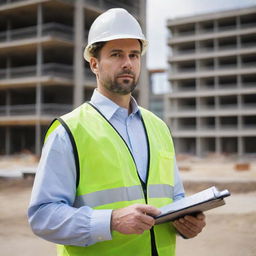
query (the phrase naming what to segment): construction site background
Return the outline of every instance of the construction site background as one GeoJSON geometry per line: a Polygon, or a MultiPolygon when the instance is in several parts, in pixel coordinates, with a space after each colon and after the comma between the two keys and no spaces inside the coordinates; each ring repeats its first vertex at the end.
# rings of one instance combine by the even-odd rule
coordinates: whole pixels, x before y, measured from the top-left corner
{"type": "MultiPolygon", "coordinates": [[[[197,192],[207,187],[215,185],[220,189],[229,189],[232,195],[226,199],[226,205],[210,211],[206,212],[207,225],[203,232],[197,237],[189,240],[185,240],[179,237],[177,239],[177,256],[187,255],[194,256],[214,256],[218,255],[223,256],[256,256],[256,244],[255,246],[256,235],[256,159],[252,156],[239,160],[234,156],[211,154],[204,159],[188,155],[178,155],[177,160],[187,195],[197,192]]],[[[22,254],[28,256],[44,256],[46,255],[51,256],[56,255],[55,245],[35,236],[30,229],[27,220],[26,212],[30,198],[33,181],[33,172],[36,168],[38,163],[38,157],[28,152],[23,152],[22,154],[0,157],[0,200],[1,204],[0,227],[0,237],[1,255],[5,256],[22,254]]]]}

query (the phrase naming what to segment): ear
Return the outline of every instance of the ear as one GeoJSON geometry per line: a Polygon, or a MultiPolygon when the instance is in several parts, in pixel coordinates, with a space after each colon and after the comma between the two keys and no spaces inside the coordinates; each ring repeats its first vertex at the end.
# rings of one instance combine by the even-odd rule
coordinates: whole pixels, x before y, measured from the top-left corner
{"type": "Polygon", "coordinates": [[[96,75],[98,74],[98,61],[95,57],[91,57],[90,60],[90,67],[93,73],[96,75]]]}

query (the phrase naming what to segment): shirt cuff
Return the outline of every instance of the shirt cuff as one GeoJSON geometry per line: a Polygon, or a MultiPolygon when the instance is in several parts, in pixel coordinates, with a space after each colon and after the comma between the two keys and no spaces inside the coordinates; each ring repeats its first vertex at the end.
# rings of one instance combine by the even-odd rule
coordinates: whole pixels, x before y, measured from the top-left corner
{"type": "Polygon", "coordinates": [[[110,240],[112,239],[111,232],[111,220],[112,210],[93,210],[91,217],[91,240],[92,244],[95,243],[102,241],[110,240]]]}

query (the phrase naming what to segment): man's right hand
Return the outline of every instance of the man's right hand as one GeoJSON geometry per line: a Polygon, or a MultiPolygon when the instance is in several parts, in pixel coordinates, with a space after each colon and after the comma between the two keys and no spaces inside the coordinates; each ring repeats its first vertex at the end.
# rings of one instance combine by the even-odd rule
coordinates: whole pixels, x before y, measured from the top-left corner
{"type": "Polygon", "coordinates": [[[149,230],[155,223],[155,219],[151,216],[156,216],[160,214],[160,210],[153,206],[142,204],[135,204],[127,207],[114,210],[113,210],[112,214],[111,225],[112,230],[114,230],[124,234],[142,234],[145,230],[149,230]]]}

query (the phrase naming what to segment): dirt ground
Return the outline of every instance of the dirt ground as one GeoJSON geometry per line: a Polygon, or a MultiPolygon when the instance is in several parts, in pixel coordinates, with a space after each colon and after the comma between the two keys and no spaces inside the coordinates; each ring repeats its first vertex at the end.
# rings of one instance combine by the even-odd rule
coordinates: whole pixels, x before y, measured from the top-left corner
{"type": "MultiPolygon", "coordinates": [[[[231,197],[226,200],[226,205],[206,213],[207,221],[207,225],[203,232],[197,237],[193,239],[187,240],[180,238],[177,239],[177,256],[182,256],[186,255],[195,256],[256,256],[256,186],[254,191],[236,191],[231,197]]],[[[29,202],[32,185],[32,180],[16,178],[0,178],[0,200],[1,204],[0,225],[0,238],[1,256],[14,256],[18,255],[31,256],[52,256],[56,255],[54,245],[33,235],[28,225],[26,215],[27,207],[29,202]]],[[[181,175],[189,184],[194,177],[201,179],[210,178],[214,180],[221,178],[231,183],[240,180],[245,180],[245,187],[248,182],[256,180],[256,171],[254,163],[250,171],[239,173],[229,170],[233,167],[230,162],[223,162],[222,168],[214,166],[216,161],[213,161],[211,165],[214,170],[207,174],[200,171],[210,166],[209,164],[197,163],[197,170],[182,171],[181,175]],[[219,176],[225,168],[231,172],[228,174],[226,173],[219,176]]],[[[194,166],[188,161],[183,161],[183,165],[194,166]]],[[[188,193],[196,192],[189,189],[188,193]]],[[[199,188],[193,187],[194,191],[199,188]]]]}

